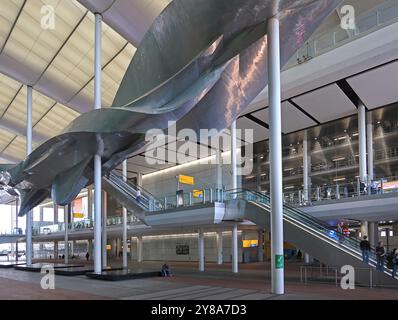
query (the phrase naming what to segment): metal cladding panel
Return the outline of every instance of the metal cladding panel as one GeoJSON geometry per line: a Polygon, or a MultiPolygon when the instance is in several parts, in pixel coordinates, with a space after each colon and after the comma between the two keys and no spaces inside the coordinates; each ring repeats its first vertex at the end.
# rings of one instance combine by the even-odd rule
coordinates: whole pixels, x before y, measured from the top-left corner
{"type": "MultiPolygon", "coordinates": [[[[84,162],[88,164],[81,176],[91,184],[93,177],[92,157],[96,154],[102,155],[102,173],[106,174],[116,167],[129,155],[134,155],[146,145],[145,134],[151,129],[166,130],[170,125],[170,121],[176,121],[177,129],[193,129],[198,135],[201,129],[215,129],[219,131],[229,127],[267,84],[267,19],[276,15],[280,20],[281,48],[281,61],[282,67],[321,23],[342,2],[338,0],[299,1],[295,0],[268,1],[252,0],[245,1],[237,0],[174,0],[155,20],[140,44],[118,90],[112,107],[91,111],[78,117],[59,135],[42,144],[21,163],[11,170],[11,186],[30,185],[30,199],[37,199],[50,190],[55,178],[65,173],[76,174],[73,170],[77,164],[84,162]]],[[[111,46],[104,56],[110,56],[121,49],[122,40],[118,46],[111,46]]],[[[22,215],[37,204],[31,201],[21,208],[22,215]]],[[[107,42],[107,33],[113,34],[112,30],[104,28],[104,47],[107,42]]],[[[83,69],[93,66],[79,65],[83,69]]],[[[91,20],[84,23],[93,25],[91,20]]],[[[66,76],[65,82],[72,80],[66,76]]],[[[65,198],[73,198],[72,193],[65,198]]],[[[76,82],[76,89],[81,85],[76,82]]],[[[62,186],[66,191],[69,186],[62,186]]]]}

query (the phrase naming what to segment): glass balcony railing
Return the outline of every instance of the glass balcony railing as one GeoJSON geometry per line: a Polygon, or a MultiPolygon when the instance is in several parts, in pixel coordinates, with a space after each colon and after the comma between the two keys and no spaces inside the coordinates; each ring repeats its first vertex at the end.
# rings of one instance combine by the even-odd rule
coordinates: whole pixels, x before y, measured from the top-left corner
{"type": "Polygon", "coordinates": [[[328,200],[336,200],[383,194],[398,192],[398,176],[393,176],[389,177],[386,177],[374,180],[367,183],[362,183],[358,180],[354,183],[345,183],[319,186],[308,189],[308,199],[303,189],[288,191],[284,191],[284,202],[295,205],[304,206],[311,205],[317,202],[328,200]]]}
{"type": "Polygon", "coordinates": [[[342,29],[340,25],[335,26],[334,28],[311,39],[300,49],[297,52],[286,65],[285,69],[288,69],[332,50],[367,34],[392,24],[398,21],[398,2],[395,0],[390,0],[356,17],[355,21],[356,27],[354,30],[348,30],[342,29]]]}

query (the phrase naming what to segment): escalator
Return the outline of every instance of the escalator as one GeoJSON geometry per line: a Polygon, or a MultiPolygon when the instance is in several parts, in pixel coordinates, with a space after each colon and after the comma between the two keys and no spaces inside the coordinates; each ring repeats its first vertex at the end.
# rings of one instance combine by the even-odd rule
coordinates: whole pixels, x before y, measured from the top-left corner
{"type": "MultiPolygon", "coordinates": [[[[398,281],[391,276],[391,270],[385,267],[383,272],[375,272],[376,260],[374,250],[372,249],[368,266],[362,262],[362,255],[359,245],[361,241],[339,234],[323,222],[296,208],[284,204],[283,210],[284,230],[284,240],[298,247],[326,265],[340,269],[342,266],[349,265],[355,268],[355,277],[357,284],[368,286],[372,283],[373,285],[398,286],[398,281]]],[[[166,223],[165,207],[163,202],[144,189],[130,182],[125,182],[122,177],[112,172],[107,176],[103,178],[103,188],[143,222],[147,224],[145,220],[146,214],[151,214],[151,220],[159,220],[158,227],[166,223]]],[[[239,221],[248,220],[260,226],[270,233],[270,197],[257,192],[248,190],[235,190],[226,192],[222,197],[225,203],[224,221],[239,221]]],[[[192,210],[191,206],[177,210],[186,216],[185,210],[192,210]]]]}
{"type": "Polygon", "coordinates": [[[123,177],[113,172],[112,172],[102,178],[102,188],[110,195],[116,199],[134,215],[144,223],[146,224],[145,217],[145,213],[150,212],[163,210],[164,206],[163,202],[144,189],[128,181],[124,181],[123,177]]]}
{"type": "MultiPolygon", "coordinates": [[[[361,242],[354,238],[347,237],[332,230],[323,222],[295,208],[285,204],[283,213],[284,227],[284,240],[300,248],[326,265],[340,268],[345,265],[349,265],[354,267],[356,272],[355,277],[358,284],[368,286],[371,282],[373,285],[394,286],[398,286],[398,281],[392,278],[390,269],[384,268],[384,272],[375,272],[376,260],[374,251],[372,248],[368,265],[362,262],[362,254],[359,245],[361,242]]],[[[244,201],[245,210],[233,210],[229,213],[226,209],[224,220],[248,220],[262,227],[269,232],[270,230],[270,198],[260,193],[246,190],[239,190],[226,193],[226,202],[233,201],[244,201]],[[240,212],[240,217],[236,216],[237,212],[240,212]]]]}

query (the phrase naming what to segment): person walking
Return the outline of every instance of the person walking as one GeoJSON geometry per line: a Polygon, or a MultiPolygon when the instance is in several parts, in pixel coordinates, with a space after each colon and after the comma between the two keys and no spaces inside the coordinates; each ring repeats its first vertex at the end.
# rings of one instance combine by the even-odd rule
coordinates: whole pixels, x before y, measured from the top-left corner
{"type": "Polygon", "coordinates": [[[368,240],[367,241],[367,236],[364,236],[362,241],[360,243],[360,248],[362,252],[362,254],[363,262],[367,264],[369,263],[369,262],[370,244],[368,240]]]}
{"type": "Polygon", "coordinates": [[[394,249],[393,254],[394,252],[393,257],[393,266],[392,277],[395,278],[396,274],[397,276],[398,266],[398,250],[396,249],[394,249]]]}
{"type": "Polygon", "coordinates": [[[384,265],[386,252],[382,242],[380,241],[378,244],[377,248],[376,246],[376,255],[377,261],[376,270],[381,271],[381,273],[384,269],[384,265]]]}
{"type": "Polygon", "coordinates": [[[86,260],[89,261],[90,254],[88,253],[90,252],[87,252],[85,258],[86,256],[86,260]]]}

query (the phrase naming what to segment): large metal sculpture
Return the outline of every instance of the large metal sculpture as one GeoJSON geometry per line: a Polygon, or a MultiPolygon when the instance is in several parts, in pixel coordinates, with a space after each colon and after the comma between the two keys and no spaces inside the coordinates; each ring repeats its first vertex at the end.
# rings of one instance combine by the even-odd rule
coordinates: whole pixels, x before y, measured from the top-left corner
{"type": "Polygon", "coordinates": [[[156,19],[137,50],[119,88],[112,107],[89,112],[78,117],[59,135],[42,144],[18,165],[3,166],[0,182],[5,190],[12,194],[17,190],[21,195],[21,208],[19,214],[23,215],[50,196],[58,205],[65,205],[71,202],[82,189],[93,182],[93,156],[98,153],[102,155],[102,173],[107,174],[129,156],[138,153],[149,142],[145,140],[145,133],[151,128],[167,129],[169,121],[176,121],[178,128],[189,128],[199,133],[200,129],[216,129],[220,131],[228,127],[260,92],[267,84],[267,19],[276,15],[280,19],[281,49],[281,61],[282,67],[304,43],[327,16],[337,7],[342,0],[174,0],[156,19]]]}

